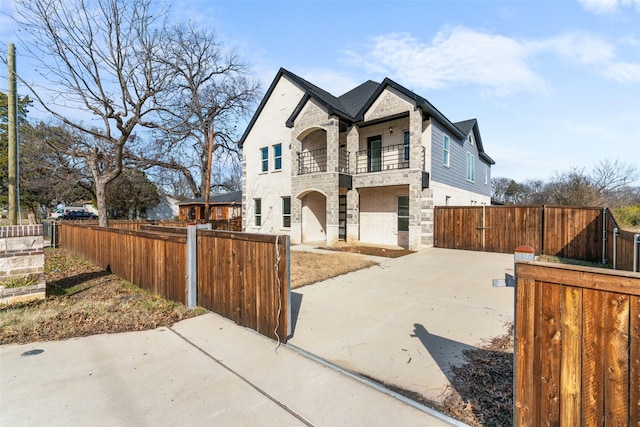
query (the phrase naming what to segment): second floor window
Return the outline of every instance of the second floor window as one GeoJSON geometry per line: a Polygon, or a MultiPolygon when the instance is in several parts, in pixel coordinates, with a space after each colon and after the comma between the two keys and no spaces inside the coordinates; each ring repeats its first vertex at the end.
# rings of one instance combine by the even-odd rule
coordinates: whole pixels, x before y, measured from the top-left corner
{"type": "Polygon", "coordinates": [[[467,153],[467,161],[466,174],[466,178],[468,181],[475,182],[475,157],[472,153],[468,152],[467,153]]]}
{"type": "Polygon", "coordinates": [[[403,160],[404,162],[408,162],[410,157],[410,135],[409,131],[404,131],[403,138],[403,160]]]}
{"type": "Polygon", "coordinates": [[[277,144],[273,146],[274,162],[274,170],[281,170],[282,168],[282,144],[277,144]]]}
{"type": "Polygon", "coordinates": [[[265,147],[261,148],[261,172],[267,172],[268,170],[268,154],[269,150],[268,147],[265,147]]]}
{"type": "Polygon", "coordinates": [[[443,155],[443,165],[448,167],[449,165],[450,167],[450,141],[449,137],[445,135],[444,138],[443,146],[444,150],[443,155]]]}

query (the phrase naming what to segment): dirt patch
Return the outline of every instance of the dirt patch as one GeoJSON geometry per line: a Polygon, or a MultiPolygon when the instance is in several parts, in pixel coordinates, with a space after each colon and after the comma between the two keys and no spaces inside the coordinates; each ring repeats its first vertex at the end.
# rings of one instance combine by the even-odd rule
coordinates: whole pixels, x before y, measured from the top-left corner
{"type": "Polygon", "coordinates": [[[80,259],[63,249],[46,249],[45,254],[45,275],[47,283],[47,297],[45,301],[9,305],[0,307],[0,344],[55,340],[105,333],[112,333],[152,329],[162,326],[169,326],[178,321],[207,312],[202,309],[189,310],[182,304],[170,301],[134,286],[116,276],[80,259]]]}
{"type": "Polygon", "coordinates": [[[290,268],[291,282],[291,288],[294,289],[330,278],[372,266],[378,263],[352,254],[327,254],[298,251],[291,251],[291,264],[290,268]]]}
{"type": "Polygon", "coordinates": [[[404,249],[397,249],[363,246],[334,246],[330,247],[321,247],[321,249],[332,251],[346,252],[350,253],[373,256],[392,258],[395,258],[415,253],[415,251],[404,249]]]}

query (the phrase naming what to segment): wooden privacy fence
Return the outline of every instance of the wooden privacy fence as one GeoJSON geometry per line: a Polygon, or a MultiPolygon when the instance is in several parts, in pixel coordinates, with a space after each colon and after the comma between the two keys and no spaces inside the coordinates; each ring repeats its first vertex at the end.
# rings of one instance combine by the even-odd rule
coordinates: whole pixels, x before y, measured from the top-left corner
{"type": "Polygon", "coordinates": [[[559,425],[564,426],[640,426],[640,274],[603,269],[532,262],[523,263],[517,262],[515,362],[515,426],[559,425]]]}
{"type": "Polygon", "coordinates": [[[479,206],[477,207],[435,207],[434,222],[434,247],[504,253],[512,253],[517,246],[526,245],[533,247],[536,254],[541,254],[594,262],[608,263],[619,269],[632,271],[638,263],[640,238],[632,233],[619,231],[614,233],[617,224],[607,208],[552,206],[479,206]]]}
{"type": "Polygon", "coordinates": [[[231,233],[218,231],[198,230],[197,239],[197,273],[198,305],[202,306],[234,321],[239,324],[253,329],[267,336],[283,341],[287,338],[289,305],[288,262],[288,237],[242,233],[231,233]]]}
{"type": "Polygon", "coordinates": [[[69,250],[80,257],[140,287],[177,302],[187,304],[185,283],[186,263],[186,231],[184,235],[163,233],[163,234],[122,229],[105,228],[94,225],[64,223],[58,226],[59,245],[69,250]]]}
{"type": "Polygon", "coordinates": [[[183,227],[179,228],[145,225],[140,231],[99,227],[92,225],[66,223],[59,226],[60,245],[89,261],[140,287],[186,305],[192,302],[233,320],[239,324],[253,329],[271,338],[285,341],[290,330],[289,313],[289,242],[287,236],[281,236],[215,231],[183,227]]]}

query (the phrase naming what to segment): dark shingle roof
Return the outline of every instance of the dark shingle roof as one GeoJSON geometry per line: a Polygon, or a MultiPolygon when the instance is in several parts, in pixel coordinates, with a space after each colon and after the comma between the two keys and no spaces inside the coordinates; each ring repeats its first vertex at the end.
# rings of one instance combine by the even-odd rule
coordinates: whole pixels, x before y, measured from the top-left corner
{"type": "Polygon", "coordinates": [[[370,80],[369,80],[368,81],[349,91],[342,95],[338,98],[346,110],[351,116],[355,117],[363,106],[371,97],[381,84],[370,80]]]}
{"type": "MultiPolygon", "coordinates": [[[[230,203],[242,203],[242,191],[237,191],[233,192],[219,195],[215,195],[210,197],[210,203],[214,204],[217,203],[223,204],[230,203]]],[[[198,203],[204,203],[204,197],[197,198],[180,202],[178,205],[198,203]]]]}
{"type": "Polygon", "coordinates": [[[371,106],[388,85],[415,102],[416,107],[421,109],[426,117],[431,117],[441,124],[454,135],[461,139],[466,138],[470,131],[475,128],[476,138],[481,156],[491,164],[495,163],[483,150],[477,125],[477,121],[473,119],[460,122],[454,124],[427,100],[388,78],[384,79],[381,84],[370,80],[362,84],[340,96],[336,97],[284,68],[280,68],[239,142],[241,148],[247,136],[281,77],[285,76],[304,91],[304,95],[300,100],[285,125],[292,127],[295,120],[307,101],[312,98],[326,107],[329,115],[336,115],[349,124],[360,122],[364,121],[364,114],[371,106]]]}

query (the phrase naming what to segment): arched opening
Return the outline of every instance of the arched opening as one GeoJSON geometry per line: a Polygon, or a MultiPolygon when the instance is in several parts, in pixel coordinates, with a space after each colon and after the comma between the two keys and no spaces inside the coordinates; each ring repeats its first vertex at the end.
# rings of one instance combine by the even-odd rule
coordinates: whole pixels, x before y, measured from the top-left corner
{"type": "Polygon", "coordinates": [[[326,242],[327,235],[326,234],[326,196],[319,192],[315,191],[311,191],[299,196],[301,203],[301,239],[303,243],[308,242],[326,242]]]}
{"type": "Polygon", "coordinates": [[[321,128],[312,128],[300,134],[298,138],[301,143],[301,150],[299,154],[299,175],[321,172],[327,172],[327,131],[321,128]]]}

